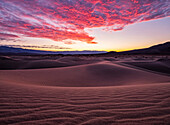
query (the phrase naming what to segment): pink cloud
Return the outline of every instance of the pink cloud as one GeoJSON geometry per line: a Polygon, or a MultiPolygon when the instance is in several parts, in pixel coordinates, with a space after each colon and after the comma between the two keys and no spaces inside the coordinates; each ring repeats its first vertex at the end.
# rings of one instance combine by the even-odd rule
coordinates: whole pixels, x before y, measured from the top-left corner
{"type": "Polygon", "coordinates": [[[116,31],[121,30],[127,25],[139,22],[151,20],[165,17],[170,15],[170,1],[166,0],[161,0],[163,1],[157,0],[47,0],[26,0],[28,1],[22,0],[0,0],[0,32],[5,32],[3,31],[14,33],[22,34],[28,37],[33,37],[48,38],[57,41],[63,41],[68,39],[77,40],[91,44],[97,44],[94,41],[94,37],[90,36],[87,32],[84,31],[85,28],[104,27],[107,29],[116,31]]]}

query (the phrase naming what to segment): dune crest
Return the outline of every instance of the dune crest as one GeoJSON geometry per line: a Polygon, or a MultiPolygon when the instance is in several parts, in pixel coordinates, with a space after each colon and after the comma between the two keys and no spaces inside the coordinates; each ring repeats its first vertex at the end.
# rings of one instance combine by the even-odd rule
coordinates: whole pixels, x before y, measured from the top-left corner
{"type": "Polygon", "coordinates": [[[170,77],[157,74],[137,69],[112,63],[113,62],[106,61],[102,61],[102,62],[90,64],[75,66],[56,68],[48,69],[40,69],[18,70],[1,70],[0,75],[1,82],[2,81],[7,81],[12,83],[29,84],[36,85],[51,86],[72,87],[93,87],[110,86],[127,85],[146,84],[157,83],[168,82],[170,81],[170,77]]]}

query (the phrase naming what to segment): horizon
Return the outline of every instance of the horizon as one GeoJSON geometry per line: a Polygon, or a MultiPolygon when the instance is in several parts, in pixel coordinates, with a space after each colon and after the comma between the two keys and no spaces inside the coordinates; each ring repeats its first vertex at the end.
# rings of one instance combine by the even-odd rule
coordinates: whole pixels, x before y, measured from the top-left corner
{"type": "Polygon", "coordinates": [[[18,46],[18,48],[29,49],[33,50],[54,51],[108,51],[114,51],[118,52],[146,48],[154,45],[161,44],[170,40],[169,31],[170,27],[169,22],[170,22],[169,3],[168,1],[164,1],[160,2],[158,0],[154,1],[129,0],[127,1],[119,0],[121,1],[114,1],[104,2],[100,0],[98,1],[93,1],[89,0],[80,2],[79,0],[69,0],[57,2],[51,0],[47,2],[41,0],[38,2],[34,0],[26,1],[14,0],[16,1],[5,0],[1,0],[0,3],[0,45],[9,46],[18,46]],[[101,7],[103,9],[101,12],[101,7]],[[56,8],[57,6],[58,10],[56,8]]]}
{"type": "Polygon", "coordinates": [[[122,51],[113,51],[99,50],[69,50],[63,51],[62,49],[59,51],[44,50],[42,49],[31,49],[24,47],[20,47],[13,45],[0,45],[0,47],[6,47],[19,49],[30,50],[34,50],[48,52],[84,52],[82,51],[86,52],[85,51],[91,52],[89,51],[93,52],[97,51],[95,52],[123,52],[137,50],[145,49],[158,45],[167,44],[165,43],[170,43],[170,41],[168,41],[161,43],[152,45],[147,47],[135,49],[133,49],[122,51]]]}

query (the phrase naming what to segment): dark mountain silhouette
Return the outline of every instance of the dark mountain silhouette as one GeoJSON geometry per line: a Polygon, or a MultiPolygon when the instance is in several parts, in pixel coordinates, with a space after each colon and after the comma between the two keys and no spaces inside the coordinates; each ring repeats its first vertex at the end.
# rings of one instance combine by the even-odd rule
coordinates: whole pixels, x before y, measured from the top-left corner
{"type": "Polygon", "coordinates": [[[133,50],[120,52],[115,52],[113,51],[111,52],[106,53],[110,55],[115,54],[168,54],[169,56],[170,52],[170,42],[166,42],[166,43],[155,45],[148,48],[140,49],[133,50]]]}
{"type": "Polygon", "coordinates": [[[44,55],[49,54],[54,54],[71,55],[78,55],[85,54],[89,55],[98,54],[102,56],[102,55],[106,56],[104,55],[110,56],[120,54],[120,55],[123,54],[157,54],[170,55],[170,42],[166,42],[166,43],[155,45],[148,48],[134,50],[119,52],[112,51],[107,53],[106,51],[55,51],[57,52],[49,51],[32,50],[27,49],[17,48],[5,46],[0,46],[0,54],[3,55],[14,54],[29,55],[40,54],[44,55]]]}
{"type": "Polygon", "coordinates": [[[60,54],[65,55],[84,54],[95,54],[106,53],[106,51],[55,51],[57,52],[51,51],[47,51],[33,50],[27,49],[17,48],[5,46],[0,46],[0,54],[19,54],[28,55],[32,54],[30,55],[34,54],[32,55],[37,54],[60,54]]]}

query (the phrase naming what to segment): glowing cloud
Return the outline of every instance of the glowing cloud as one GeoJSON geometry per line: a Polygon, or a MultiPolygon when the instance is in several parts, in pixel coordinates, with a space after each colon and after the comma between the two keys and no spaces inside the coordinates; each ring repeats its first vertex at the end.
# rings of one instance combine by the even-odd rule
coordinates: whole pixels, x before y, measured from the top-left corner
{"type": "MultiPolygon", "coordinates": [[[[104,27],[108,30],[115,30],[113,31],[122,30],[126,25],[130,24],[154,19],[162,18],[170,15],[170,0],[0,0],[0,36],[12,37],[12,32],[16,34],[21,34],[28,37],[33,37],[48,38],[57,41],[63,41],[69,39],[73,40],[77,40],[91,44],[97,44],[93,40],[95,39],[83,30],[86,28],[104,27]],[[10,35],[4,34],[4,31],[11,33],[10,35]]],[[[73,43],[64,42],[67,44],[71,44],[73,43]]],[[[17,37],[15,34],[13,37],[17,37]]]]}

